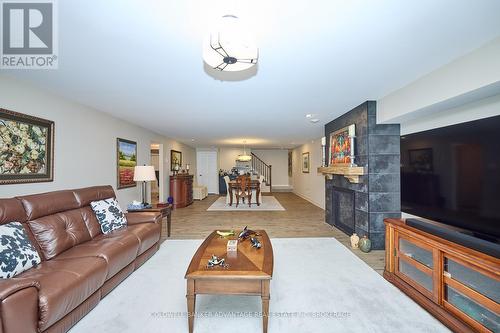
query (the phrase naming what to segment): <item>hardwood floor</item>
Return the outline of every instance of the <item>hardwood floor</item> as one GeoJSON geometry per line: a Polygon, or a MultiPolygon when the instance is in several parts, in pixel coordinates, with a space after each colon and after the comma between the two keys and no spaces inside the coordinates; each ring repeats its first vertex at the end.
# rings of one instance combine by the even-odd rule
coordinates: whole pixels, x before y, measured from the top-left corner
{"type": "MultiPolygon", "coordinates": [[[[220,196],[212,195],[201,201],[196,201],[188,207],[174,210],[172,214],[172,222],[171,239],[205,239],[213,230],[228,229],[241,230],[246,224],[252,229],[264,229],[271,238],[320,237],[334,237],[381,275],[384,268],[384,251],[373,251],[369,253],[364,253],[358,250],[351,250],[349,236],[324,222],[325,218],[323,210],[294,194],[289,192],[273,192],[272,194],[282,205],[287,210],[283,211],[230,211],[226,212],[216,211],[208,212],[207,208],[220,196]]],[[[161,233],[166,236],[166,230],[161,233]]],[[[164,229],[167,223],[163,223],[164,229]]]]}

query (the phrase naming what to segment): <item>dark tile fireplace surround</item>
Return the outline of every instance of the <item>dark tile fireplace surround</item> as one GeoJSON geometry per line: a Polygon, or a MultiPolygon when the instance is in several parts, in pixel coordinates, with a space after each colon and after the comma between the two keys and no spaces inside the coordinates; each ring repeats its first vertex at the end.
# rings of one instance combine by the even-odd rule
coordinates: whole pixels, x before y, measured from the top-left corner
{"type": "Polygon", "coordinates": [[[392,217],[397,218],[401,217],[400,205],[400,124],[376,124],[376,101],[367,101],[347,113],[325,125],[325,135],[327,139],[327,148],[329,144],[329,134],[351,124],[356,124],[356,130],[355,161],[358,166],[364,166],[368,173],[360,178],[360,184],[351,183],[344,177],[340,175],[334,175],[332,180],[326,179],[326,222],[336,227],[349,235],[355,232],[361,237],[366,235],[372,240],[372,249],[385,249],[385,227],[382,219],[392,217]]]}

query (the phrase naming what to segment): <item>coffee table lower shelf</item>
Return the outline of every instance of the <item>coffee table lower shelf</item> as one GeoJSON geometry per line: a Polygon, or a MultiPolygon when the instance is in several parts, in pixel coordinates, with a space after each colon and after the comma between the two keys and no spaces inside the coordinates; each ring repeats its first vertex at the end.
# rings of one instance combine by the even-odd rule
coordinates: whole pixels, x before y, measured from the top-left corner
{"type": "Polygon", "coordinates": [[[269,313],[270,287],[270,279],[231,279],[231,280],[212,278],[202,278],[198,279],[194,278],[187,278],[187,301],[188,317],[189,333],[193,333],[195,313],[196,295],[202,294],[221,295],[235,295],[260,296],[262,300],[262,310],[263,332],[267,333],[269,313]]]}

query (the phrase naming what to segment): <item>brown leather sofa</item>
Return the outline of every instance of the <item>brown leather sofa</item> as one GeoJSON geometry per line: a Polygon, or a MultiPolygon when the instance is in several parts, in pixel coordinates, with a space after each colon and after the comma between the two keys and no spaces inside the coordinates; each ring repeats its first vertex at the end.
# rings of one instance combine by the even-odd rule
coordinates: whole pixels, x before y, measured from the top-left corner
{"type": "Polygon", "coordinates": [[[156,213],[127,213],[128,226],[106,235],[102,234],[99,224],[90,206],[90,202],[116,196],[111,186],[98,186],[74,190],[66,190],[0,200],[0,224],[16,221],[22,223],[36,248],[42,260],[40,264],[10,279],[0,279],[0,333],[66,332],[79,320],[98,304],[100,300],[129,275],[151,257],[159,248],[161,217],[156,213]]]}

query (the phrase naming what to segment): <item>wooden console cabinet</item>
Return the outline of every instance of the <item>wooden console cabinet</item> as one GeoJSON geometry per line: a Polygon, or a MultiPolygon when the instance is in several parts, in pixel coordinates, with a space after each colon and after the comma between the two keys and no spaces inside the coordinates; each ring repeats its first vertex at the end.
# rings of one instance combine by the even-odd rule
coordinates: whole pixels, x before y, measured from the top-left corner
{"type": "Polygon", "coordinates": [[[193,203],[193,175],[183,174],[176,175],[170,176],[170,194],[173,198],[173,209],[182,208],[188,206],[193,203]]]}
{"type": "Polygon", "coordinates": [[[456,332],[500,332],[500,260],[496,258],[409,226],[403,220],[391,219],[386,219],[386,265],[384,273],[384,277],[399,288],[452,330],[456,332]]]}

